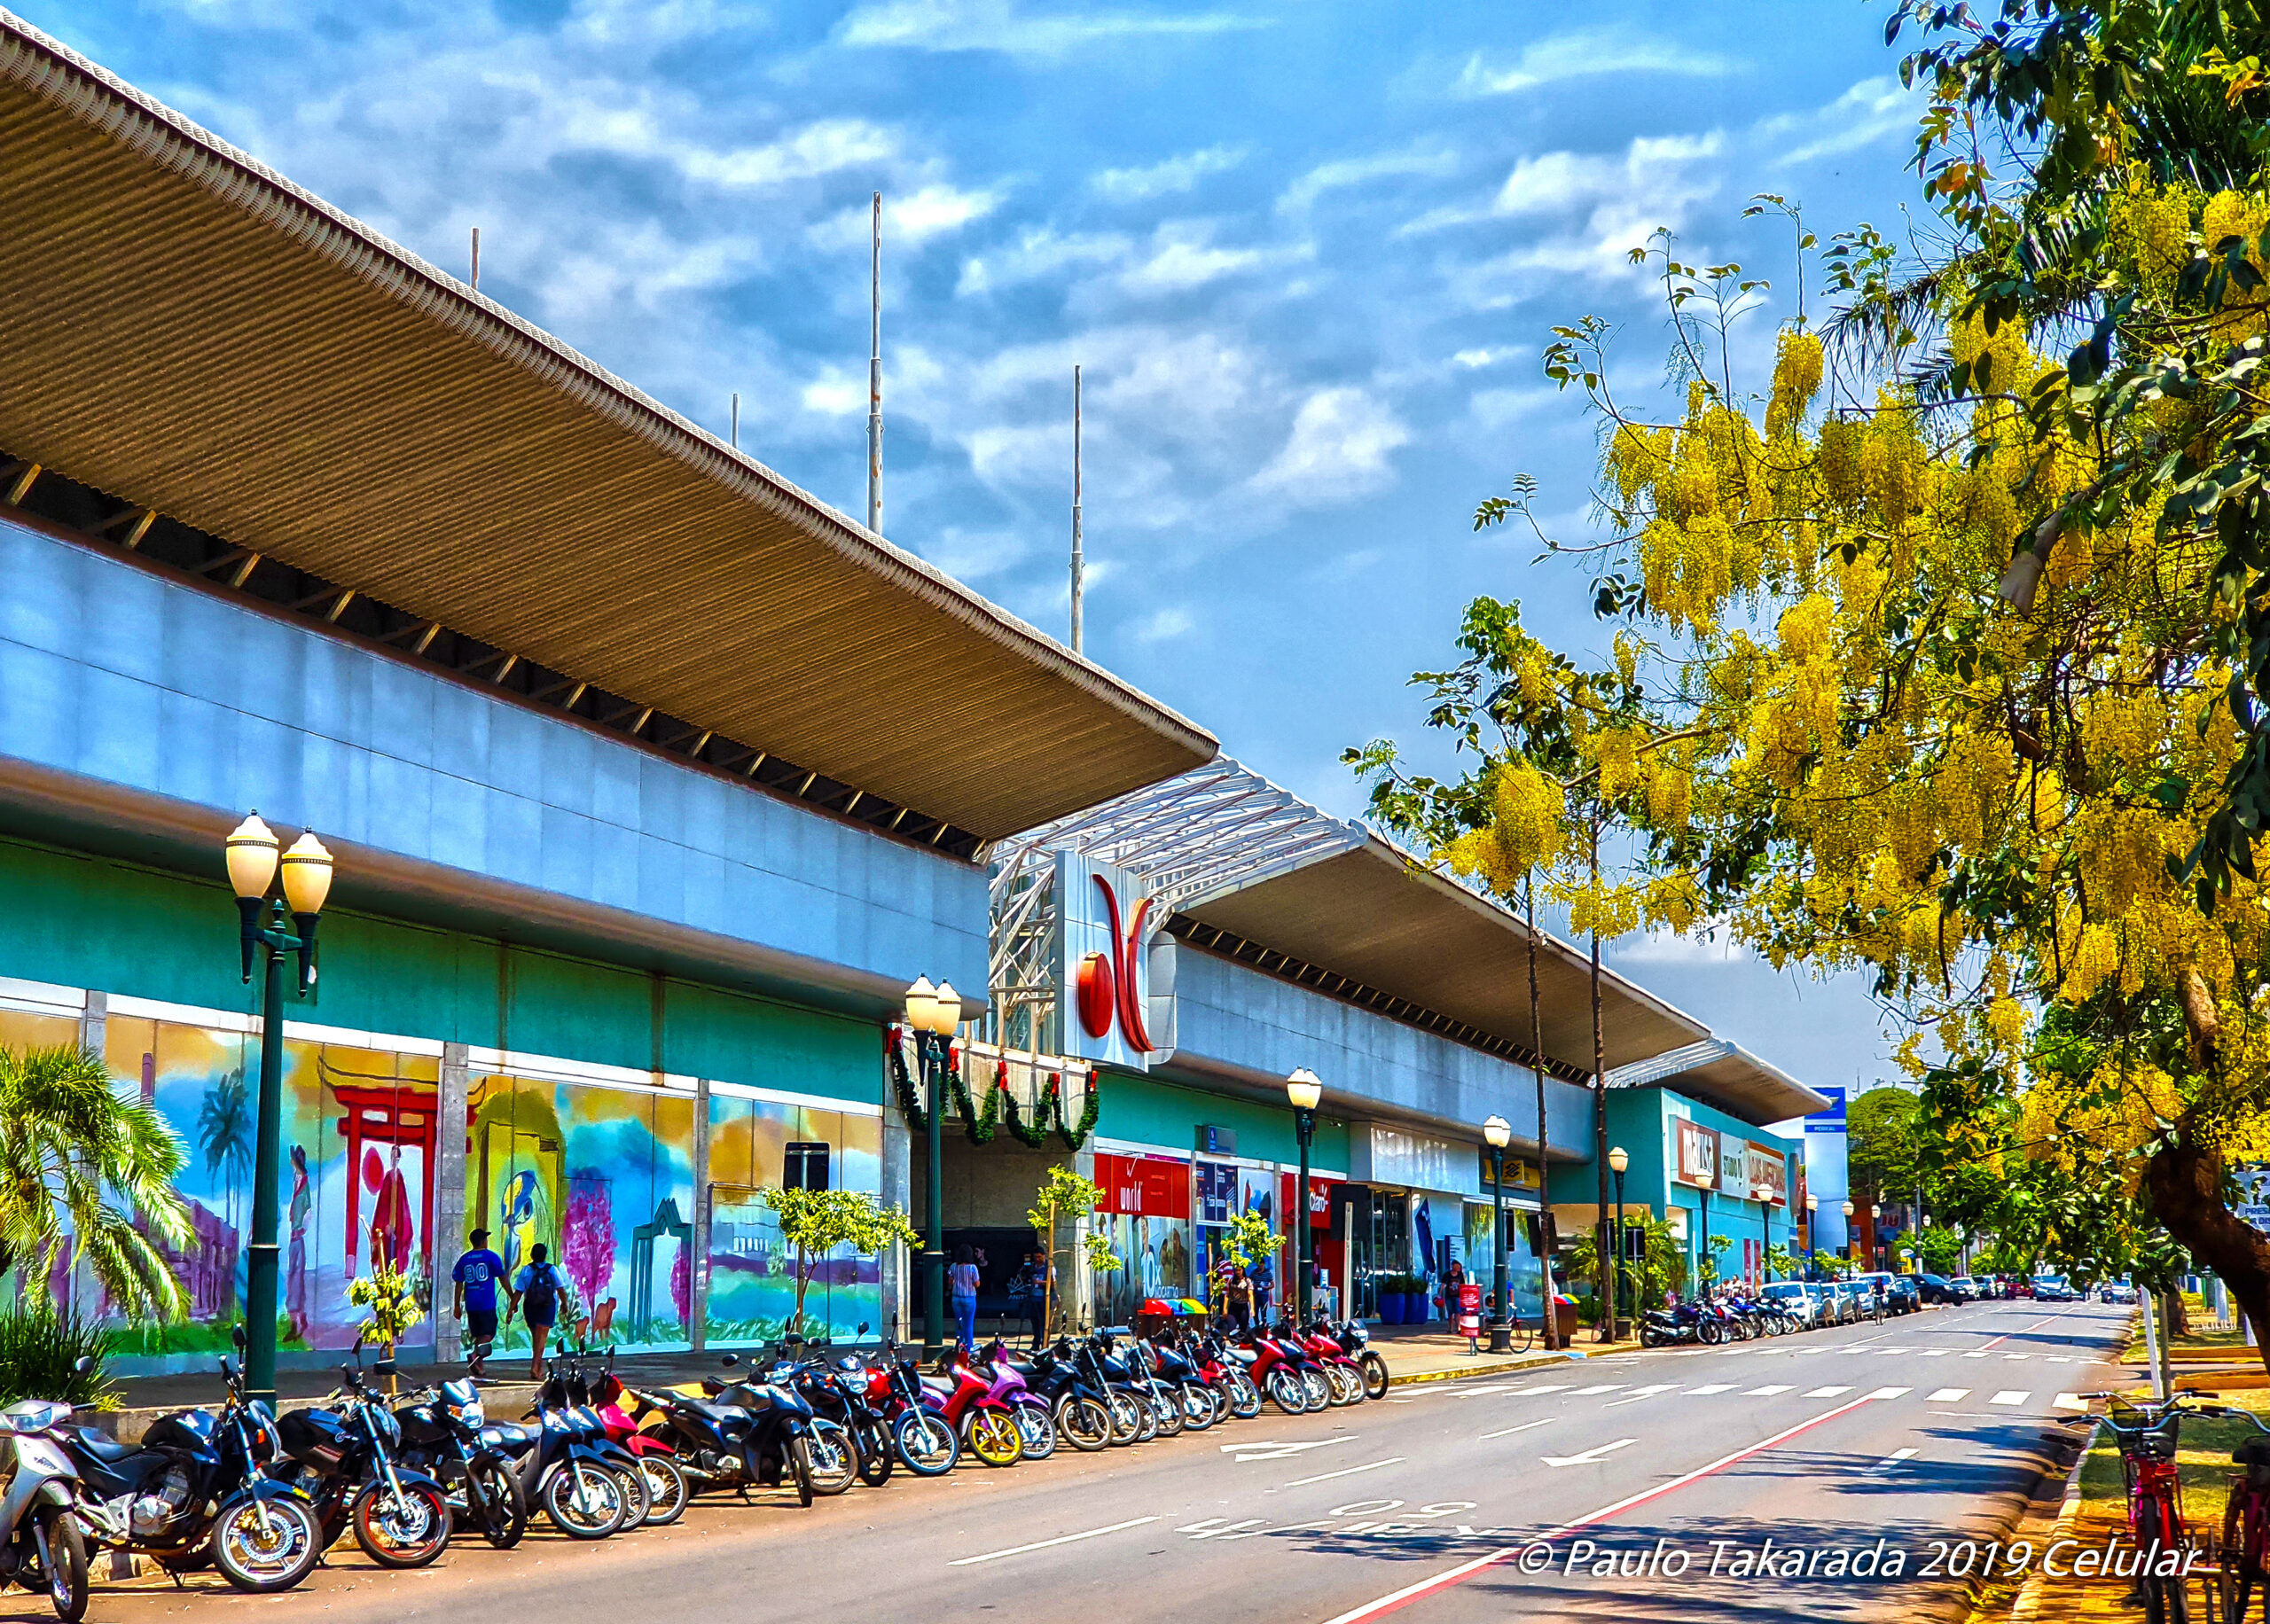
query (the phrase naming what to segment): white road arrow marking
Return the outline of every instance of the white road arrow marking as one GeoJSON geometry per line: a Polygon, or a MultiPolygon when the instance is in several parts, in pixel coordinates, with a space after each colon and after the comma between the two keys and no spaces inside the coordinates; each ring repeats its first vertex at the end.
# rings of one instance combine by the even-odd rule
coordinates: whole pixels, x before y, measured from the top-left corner
{"type": "Polygon", "coordinates": [[[1496,1432],[1480,1435],[1478,1441],[1489,1441],[1534,1429],[1552,1423],[1556,1417],[1544,1417],[1496,1432]]]}
{"type": "Polygon", "coordinates": [[[1221,1453],[1234,1455],[1240,1464],[1259,1461],[1286,1458],[1300,1453],[1353,1441],[1353,1435],[1324,1440],[1294,1443],[1256,1442],[1217,1446],[1221,1453]]]}
{"type": "Polygon", "coordinates": [[[1541,1457],[1544,1463],[1550,1467],[1557,1468],[1583,1464],[1594,1464],[1611,1453],[1632,1444],[1636,1440],[1627,1438],[1599,1446],[1577,1455],[1564,1457],[1541,1457]]]}

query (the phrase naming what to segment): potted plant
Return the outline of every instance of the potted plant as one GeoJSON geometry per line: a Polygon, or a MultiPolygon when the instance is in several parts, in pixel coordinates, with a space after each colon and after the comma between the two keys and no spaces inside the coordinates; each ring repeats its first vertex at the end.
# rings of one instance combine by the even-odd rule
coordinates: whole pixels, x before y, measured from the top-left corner
{"type": "Polygon", "coordinates": [[[1380,1321],[1385,1324],[1398,1325],[1404,1323],[1404,1298],[1402,1292],[1403,1275],[1387,1274],[1378,1277],[1375,1282],[1375,1296],[1380,1321]]]}

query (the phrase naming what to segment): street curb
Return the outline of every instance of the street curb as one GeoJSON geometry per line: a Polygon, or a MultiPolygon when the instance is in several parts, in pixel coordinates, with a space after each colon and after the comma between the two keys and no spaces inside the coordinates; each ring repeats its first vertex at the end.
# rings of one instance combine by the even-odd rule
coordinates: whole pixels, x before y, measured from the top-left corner
{"type": "MultiPolygon", "coordinates": [[[[2007,1542],[2039,1511],[2051,1503],[2044,1490],[2055,1483],[2062,1521],[2070,1505],[2078,1504],[2078,1479],[2096,1432],[2094,1424],[2087,1432],[2077,1433],[2062,1426],[2058,1432],[2042,1433],[2039,1445],[2044,1457],[2038,1477],[2007,1508],[1977,1519],[1982,1525],[1975,1537],[2007,1542]],[[2070,1464],[2061,1460],[2064,1448],[2072,1449],[2070,1464]]],[[[1951,1624],[1986,1624],[1995,1616],[1978,1581],[1960,1591],[1960,1606],[1946,1612],[1951,1624]]],[[[2038,1569],[2021,1588],[2014,1606],[2022,1604],[2029,1589],[2034,1591],[2039,1608],[2038,1569]]]]}
{"type": "Polygon", "coordinates": [[[1541,1352],[1536,1355],[1468,1369],[1389,1375],[1389,1381],[1390,1387],[1499,1375],[1552,1363],[1582,1359],[1587,1356],[1580,1352],[1541,1352]]]}

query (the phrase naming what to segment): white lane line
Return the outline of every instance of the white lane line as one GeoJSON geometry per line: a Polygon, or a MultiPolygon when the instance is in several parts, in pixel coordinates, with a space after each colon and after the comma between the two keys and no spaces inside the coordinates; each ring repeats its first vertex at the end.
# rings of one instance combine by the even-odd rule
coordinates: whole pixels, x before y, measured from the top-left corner
{"type": "Polygon", "coordinates": [[[2016,1407],[2023,1405],[2031,1396],[2028,1392],[2021,1390],[2004,1390],[1996,1394],[1989,1401],[1995,1405],[2016,1407]]]}
{"type": "Polygon", "coordinates": [[[1661,1393],[1674,1390],[1678,1384],[1656,1384],[1632,1389],[1629,1396],[1613,1401],[1602,1408],[1615,1408],[1640,1401],[1661,1393]]]}
{"type": "Polygon", "coordinates": [[[1601,1384],[1574,1389],[1569,1396],[1587,1396],[1622,1390],[1625,1384],[1601,1384]]]}
{"type": "Polygon", "coordinates": [[[1096,1529],[1029,1543],[980,1555],[954,1559],[949,1565],[967,1565],[1086,1540],[1155,1522],[1160,1518],[1150,1516],[1129,1520],[1096,1529]]]}
{"type": "Polygon", "coordinates": [[[1946,1402],[1958,1401],[1967,1396],[1970,1388],[1941,1388],[1929,1394],[1925,1402],[1946,1402]]]}
{"type": "Polygon", "coordinates": [[[1566,1391],[1566,1384],[1537,1386],[1514,1389],[1509,1392],[1508,1396],[1536,1395],[1566,1391]]]}
{"type": "Polygon", "coordinates": [[[1706,1385],[1692,1387],[1687,1390],[1687,1395],[1708,1395],[1731,1391],[1735,1385],[1729,1383],[1706,1385]]]}
{"type": "Polygon", "coordinates": [[[1552,1424],[1557,1417],[1545,1417],[1499,1431],[1480,1435],[1478,1441],[1490,1441],[1524,1432],[1552,1424]]]}
{"type": "Polygon", "coordinates": [[[1922,1350],[1920,1356],[1928,1357],[1935,1357],[1946,1356],[1952,1350],[1942,1348],[1922,1350]]]}
{"type": "Polygon", "coordinates": [[[1966,1351],[1960,1355],[1966,1358],[1984,1358],[1987,1356],[1985,1350],[1982,1349],[1966,1351]]]}
{"type": "Polygon", "coordinates": [[[1289,1481],[1284,1487],[1299,1487],[1363,1472],[1401,1463],[1406,1457],[1391,1457],[1382,1461],[1289,1481]]]}
{"type": "Polygon", "coordinates": [[[1879,1400],[1899,1398],[1911,1391],[1907,1386],[1883,1386],[1874,1390],[1867,1395],[1869,1399],[1879,1400]]]}
{"type": "Polygon", "coordinates": [[[1888,1467],[1913,1458],[1919,1453],[1918,1449],[1911,1447],[1900,1449],[1885,1458],[1882,1464],[1888,1467]]]}
{"type": "Polygon", "coordinates": [[[1803,1396],[1809,1399],[1819,1398],[1833,1398],[1851,1391],[1850,1386],[1826,1386],[1807,1391],[1803,1396]]]}
{"type": "Polygon", "coordinates": [[[2031,1355],[2024,1353],[2014,1353],[2004,1355],[2006,1361],[2020,1361],[2031,1358],[2031,1355]]]}
{"type": "Polygon", "coordinates": [[[1743,1393],[1742,1396],[1770,1396],[1793,1391],[1793,1385],[1768,1385],[1748,1390],[1743,1393]]]}

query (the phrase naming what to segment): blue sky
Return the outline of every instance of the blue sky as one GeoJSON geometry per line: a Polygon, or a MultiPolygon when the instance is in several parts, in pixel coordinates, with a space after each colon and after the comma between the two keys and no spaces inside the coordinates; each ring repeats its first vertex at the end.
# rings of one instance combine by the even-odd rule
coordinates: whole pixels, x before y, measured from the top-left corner
{"type": "MultiPolygon", "coordinates": [[[[1699,260],[1735,260],[1788,285],[1788,229],[1738,218],[1752,192],[1788,192],[1823,234],[1864,218],[1891,228],[1914,191],[1902,168],[1914,116],[1882,41],[1883,6],[1855,0],[1397,5],[1221,0],[1174,8],[1001,0],[881,0],[842,7],[702,0],[363,0],[340,6],[273,0],[12,0],[28,19],[434,262],[463,274],[470,227],[482,228],[482,289],[720,433],[739,390],[743,445],[821,497],[863,514],[868,194],[885,192],[886,532],[1047,630],[1065,634],[1072,364],[1085,365],[1088,652],[1217,732],[1228,752],[1331,809],[1351,815],[1361,799],[1336,758],[1343,745],[1418,727],[1407,673],[1445,660],[1461,606],[1480,591],[1522,598],[1531,623],[1569,641],[1593,639],[1582,579],[1468,523],[1476,501],[1527,470],[1559,529],[1583,532],[1593,431],[1538,370],[1546,328],[1590,311],[1624,324],[1618,365],[1640,389],[1661,379],[1665,330],[1623,252],[1663,225],[1699,260]]],[[[1721,948],[1620,943],[1617,963],[1725,1032],[1817,1082],[1880,1070],[1875,1016],[1851,985],[1800,988],[1721,948]]]]}

